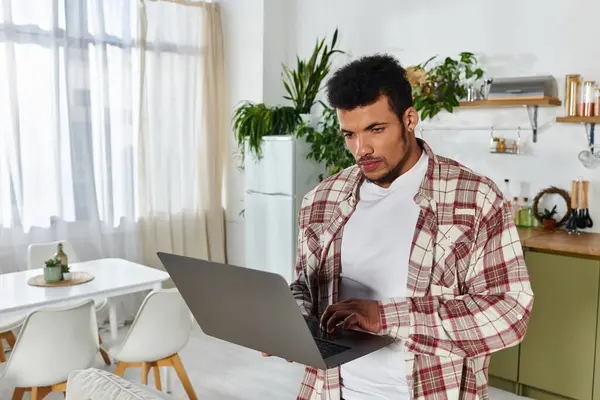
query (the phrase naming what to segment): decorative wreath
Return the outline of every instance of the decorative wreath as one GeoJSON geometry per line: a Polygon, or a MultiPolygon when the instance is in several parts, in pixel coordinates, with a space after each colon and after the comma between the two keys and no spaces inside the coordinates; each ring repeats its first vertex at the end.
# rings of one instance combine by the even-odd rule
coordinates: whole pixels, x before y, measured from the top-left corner
{"type": "Polygon", "coordinates": [[[567,211],[561,220],[557,221],[556,226],[561,226],[567,222],[572,212],[571,203],[571,198],[569,193],[565,190],[553,186],[543,190],[537,194],[533,200],[532,211],[533,216],[543,225],[542,217],[538,212],[538,204],[540,200],[544,195],[549,194],[557,194],[561,196],[565,201],[567,207],[567,211]]]}

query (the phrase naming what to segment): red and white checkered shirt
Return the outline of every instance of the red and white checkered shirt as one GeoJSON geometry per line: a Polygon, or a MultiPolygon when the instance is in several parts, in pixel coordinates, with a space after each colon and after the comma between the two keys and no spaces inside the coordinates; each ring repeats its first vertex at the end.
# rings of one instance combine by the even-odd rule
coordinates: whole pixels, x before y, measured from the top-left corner
{"type": "MultiPolygon", "coordinates": [[[[412,399],[488,399],[488,358],[491,353],[518,344],[524,337],[533,303],[533,295],[518,233],[513,221],[511,210],[505,205],[500,191],[493,181],[477,174],[454,161],[434,154],[423,140],[418,141],[429,157],[426,175],[414,199],[421,209],[414,235],[409,263],[407,288],[398,287],[398,297],[380,300],[381,334],[390,335],[404,342],[407,380],[412,399]]],[[[353,212],[358,199],[358,190],[364,176],[356,165],[324,181],[304,197],[299,216],[299,233],[296,266],[297,280],[290,286],[303,314],[320,317],[328,306],[337,301],[341,259],[342,228],[353,212]]],[[[339,368],[322,371],[307,366],[297,399],[341,399],[339,368]]]]}

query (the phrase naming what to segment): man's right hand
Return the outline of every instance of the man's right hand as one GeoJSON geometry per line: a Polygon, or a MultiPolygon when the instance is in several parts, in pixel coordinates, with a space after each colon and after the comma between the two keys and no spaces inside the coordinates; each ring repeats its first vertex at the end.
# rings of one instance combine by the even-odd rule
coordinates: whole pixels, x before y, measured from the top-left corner
{"type": "MultiPolygon", "coordinates": [[[[262,356],[265,357],[271,357],[271,355],[267,353],[264,353],[263,351],[262,356]]],[[[285,360],[289,363],[293,363],[293,361],[289,360],[285,360]]]]}

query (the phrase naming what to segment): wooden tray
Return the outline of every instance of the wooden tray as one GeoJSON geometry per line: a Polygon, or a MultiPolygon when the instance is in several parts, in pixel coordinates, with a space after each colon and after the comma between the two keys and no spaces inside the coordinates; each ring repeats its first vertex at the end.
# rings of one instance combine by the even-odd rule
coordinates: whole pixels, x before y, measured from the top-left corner
{"type": "Polygon", "coordinates": [[[45,282],[43,274],[39,275],[33,277],[28,280],[28,284],[32,286],[45,287],[57,287],[72,286],[82,284],[90,281],[94,279],[94,276],[87,272],[79,271],[72,272],[71,280],[64,280],[57,282],[53,283],[49,283],[45,282]]]}

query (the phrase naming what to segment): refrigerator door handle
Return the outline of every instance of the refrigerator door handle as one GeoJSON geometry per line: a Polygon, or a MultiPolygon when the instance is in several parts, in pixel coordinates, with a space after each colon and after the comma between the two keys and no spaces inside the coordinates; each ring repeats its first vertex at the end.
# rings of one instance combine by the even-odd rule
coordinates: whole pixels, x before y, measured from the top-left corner
{"type": "Polygon", "coordinates": [[[289,194],[280,192],[271,193],[268,193],[250,190],[248,190],[247,189],[246,194],[253,194],[271,196],[279,196],[295,198],[296,197],[289,194]]]}

